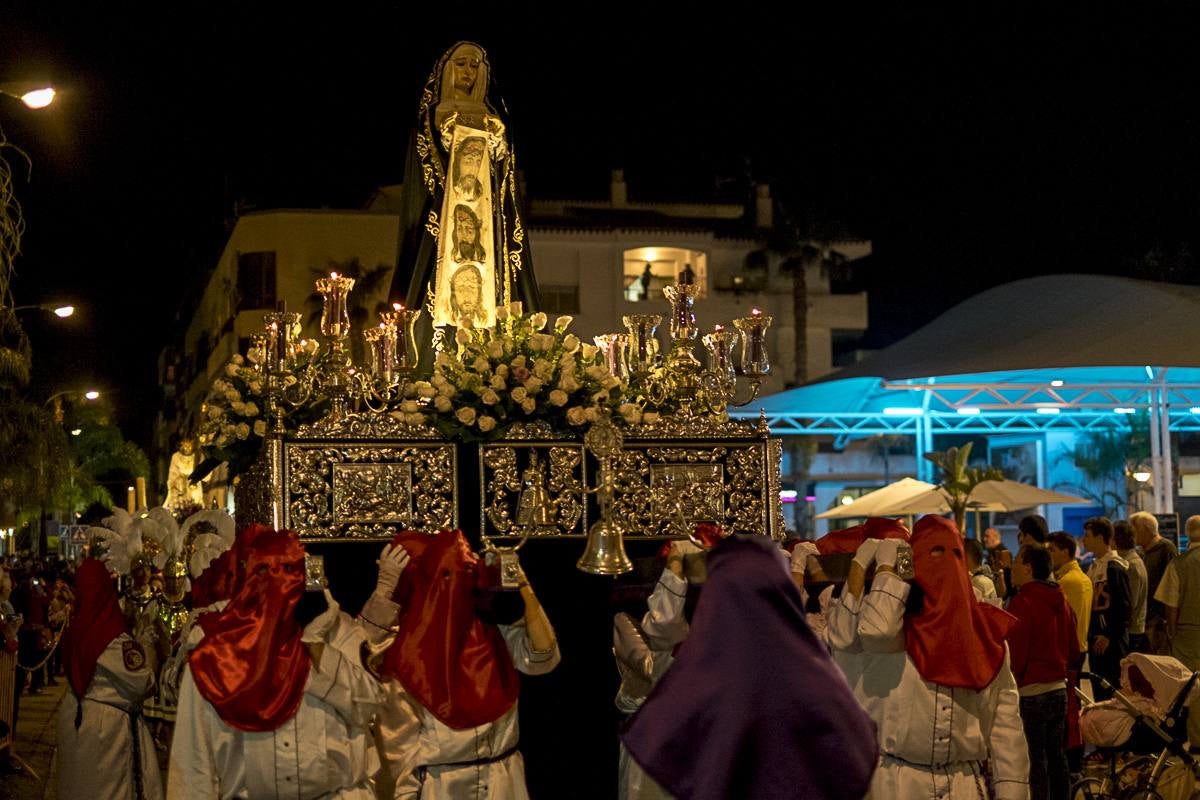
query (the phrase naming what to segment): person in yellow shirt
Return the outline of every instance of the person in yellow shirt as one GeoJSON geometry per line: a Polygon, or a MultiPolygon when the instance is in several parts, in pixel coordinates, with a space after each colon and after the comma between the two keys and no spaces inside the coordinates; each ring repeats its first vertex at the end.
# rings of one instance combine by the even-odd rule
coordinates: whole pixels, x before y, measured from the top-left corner
{"type": "Polygon", "coordinates": [[[1068,603],[1076,615],[1077,630],[1081,655],[1087,651],[1087,636],[1092,604],[1093,587],[1091,581],[1083,571],[1075,558],[1077,545],[1075,539],[1068,533],[1060,531],[1051,535],[1046,542],[1051,559],[1055,578],[1066,596],[1068,603]]]}

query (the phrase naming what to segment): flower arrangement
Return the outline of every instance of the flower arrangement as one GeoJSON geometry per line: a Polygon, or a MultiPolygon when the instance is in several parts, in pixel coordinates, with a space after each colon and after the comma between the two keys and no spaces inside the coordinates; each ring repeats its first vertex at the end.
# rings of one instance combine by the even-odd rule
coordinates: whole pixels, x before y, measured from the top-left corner
{"type": "Polygon", "coordinates": [[[559,315],[549,332],[546,313],[522,314],[519,303],[497,309],[497,324],[491,328],[473,328],[466,319],[456,334],[457,351],[439,351],[430,380],[415,383],[417,398],[402,404],[401,413],[417,413],[423,404],[433,415],[433,422],[446,437],[470,441],[497,438],[515,422],[540,420],[557,427],[580,427],[596,420],[607,410],[617,410],[630,422],[640,421],[641,410],[636,404],[621,404],[624,388],[620,381],[609,373],[596,346],[585,344],[567,330],[573,318],[559,315]]]}
{"type": "MultiPolygon", "coordinates": [[[[245,357],[235,353],[210,386],[201,410],[197,438],[204,457],[190,477],[193,481],[202,479],[223,462],[228,463],[231,476],[239,475],[257,458],[268,428],[262,366],[263,354],[252,346],[245,357]]],[[[295,357],[297,369],[302,369],[318,354],[317,340],[306,340],[295,357]]],[[[293,384],[296,378],[288,377],[293,384]]]]}

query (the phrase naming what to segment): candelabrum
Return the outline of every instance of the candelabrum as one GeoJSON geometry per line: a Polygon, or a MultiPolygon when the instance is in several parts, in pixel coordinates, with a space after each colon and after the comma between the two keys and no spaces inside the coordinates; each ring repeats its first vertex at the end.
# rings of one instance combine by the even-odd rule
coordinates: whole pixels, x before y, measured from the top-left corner
{"type": "Polygon", "coordinates": [[[379,325],[363,332],[368,362],[363,369],[355,365],[350,350],[351,328],[346,299],[355,284],[354,279],[332,273],[314,283],[323,300],[320,329],[324,344],[320,347],[300,339],[300,314],[281,310],[265,315],[264,332],[253,337],[253,347],[258,356],[255,366],[263,377],[264,392],[271,433],[284,433],[287,410],[318,400],[329,400],[329,417],[336,420],[344,417],[351,402],[360,402],[372,411],[382,412],[411,394],[412,379],[418,364],[413,328],[422,312],[394,304],[391,311],[381,312],[379,325]]]}
{"type": "Polygon", "coordinates": [[[628,333],[598,335],[595,339],[613,373],[628,381],[653,405],[671,408],[683,418],[706,414],[723,415],[728,406],[744,406],[755,400],[771,367],[764,337],[773,319],[756,308],[750,315],[733,320],[734,331],[719,325],[701,338],[694,309],[699,287],[692,283],[678,283],[664,288],[664,294],[671,306],[669,325],[671,344],[665,358],[660,358],[656,331],[663,321],[662,315],[650,314],[628,315],[622,318],[628,333]],[[695,341],[701,339],[708,356],[707,368],[695,355],[695,341]],[[747,397],[738,397],[738,377],[744,378],[748,387],[747,397]],[[739,338],[742,343],[740,365],[735,362],[735,349],[739,338]]]}

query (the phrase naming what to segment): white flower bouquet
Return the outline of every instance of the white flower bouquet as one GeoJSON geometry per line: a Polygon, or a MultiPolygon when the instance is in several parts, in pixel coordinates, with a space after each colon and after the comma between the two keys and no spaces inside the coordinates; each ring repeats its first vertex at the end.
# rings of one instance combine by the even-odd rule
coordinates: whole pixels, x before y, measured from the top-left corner
{"type": "Polygon", "coordinates": [[[596,346],[585,344],[567,330],[573,318],[560,315],[549,330],[546,313],[522,314],[516,303],[512,308],[500,307],[494,328],[473,328],[466,319],[454,338],[457,349],[438,352],[430,381],[416,383],[417,395],[433,410],[434,422],[445,436],[466,441],[499,438],[514,422],[545,421],[558,428],[580,427],[597,420],[604,409],[618,409],[625,389],[619,380],[609,373],[596,346]]]}

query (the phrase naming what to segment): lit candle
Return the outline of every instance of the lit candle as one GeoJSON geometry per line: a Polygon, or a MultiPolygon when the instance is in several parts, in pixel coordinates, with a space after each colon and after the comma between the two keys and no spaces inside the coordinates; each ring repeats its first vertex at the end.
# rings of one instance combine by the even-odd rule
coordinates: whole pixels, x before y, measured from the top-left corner
{"type": "Polygon", "coordinates": [[[127,490],[127,510],[130,515],[135,514],[137,509],[135,489],[133,486],[129,486],[127,490]]]}
{"type": "Polygon", "coordinates": [[[136,490],[136,501],[138,510],[143,510],[148,508],[147,502],[146,485],[146,478],[138,476],[135,480],[136,490]]]}
{"type": "Polygon", "coordinates": [[[324,335],[335,338],[340,338],[349,334],[349,319],[346,302],[348,293],[353,289],[355,282],[353,278],[339,276],[337,272],[332,272],[329,278],[316,280],[316,289],[324,297],[324,307],[321,322],[321,330],[324,335]]]}

